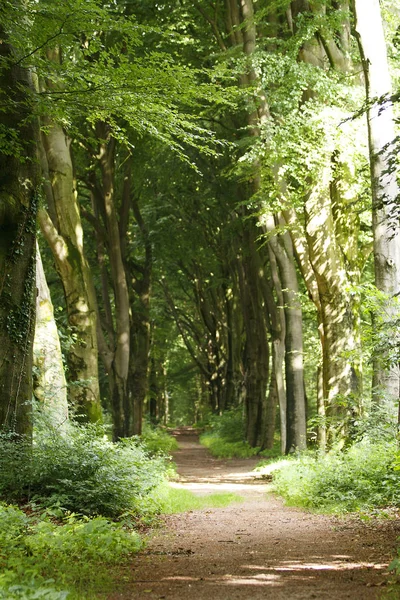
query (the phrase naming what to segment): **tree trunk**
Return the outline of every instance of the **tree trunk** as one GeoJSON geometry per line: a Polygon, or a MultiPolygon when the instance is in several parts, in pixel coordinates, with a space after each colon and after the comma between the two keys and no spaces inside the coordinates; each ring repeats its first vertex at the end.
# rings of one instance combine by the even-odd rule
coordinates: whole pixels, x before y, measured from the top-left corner
{"type": "MultiPolygon", "coordinates": [[[[396,177],[398,171],[394,166],[392,145],[396,136],[394,127],[393,112],[391,101],[387,99],[383,105],[377,100],[390,97],[391,91],[391,82],[379,0],[353,0],[353,7],[355,18],[355,29],[364,72],[366,93],[371,175],[374,246],[375,282],[378,289],[387,294],[387,301],[382,311],[384,320],[388,327],[398,313],[398,303],[397,298],[400,291],[400,232],[398,218],[398,202],[399,190],[396,177]]],[[[384,364],[387,357],[384,350],[380,357],[375,356],[374,366],[373,391],[376,398],[388,402],[388,410],[399,397],[400,387],[400,375],[398,365],[390,367],[384,364]]]]}
{"type": "Polygon", "coordinates": [[[269,351],[267,338],[266,315],[261,289],[259,283],[260,272],[258,267],[260,262],[255,245],[254,236],[255,224],[248,217],[244,223],[243,246],[244,248],[239,267],[239,281],[241,297],[244,328],[246,336],[243,365],[244,365],[244,379],[246,418],[246,438],[250,445],[254,447],[263,443],[264,433],[261,426],[265,423],[266,397],[269,378],[269,351]]]}
{"type": "Polygon", "coordinates": [[[108,126],[100,121],[96,126],[96,132],[99,142],[98,157],[101,174],[101,195],[95,193],[94,198],[97,204],[98,212],[103,216],[110,267],[111,279],[113,286],[115,309],[115,336],[113,336],[113,347],[103,351],[104,344],[102,342],[102,355],[108,354],[105,363],[108,371],[113,420],[113,435],[115,440],[126,436],[129,427],[125,415],[125,409],[129,401],[128,396],[128,384],[131,334],[130,329],[130,306],[126,272],[122,252],[120,232],[114,194],[114,177],[116,140],[110,136],[108,126]]]}
{"type": "MultiPolygon", "coordinates": [[[[285,232],[279,236],[271,235],[269,243],[275,255],[279,270],[282,288],[286,330],[285,335],[285,365],[287,412],[286,416],[287,422],[287,428],[286,453],[304,450],[306,446],[306,405],[304,381],[302,314],[299,296],[299,289],[294,261],[293,251],[289,234],[285,232]]],[[[267,229],[270,234],[274,234],[276,226],[273,217],[267,217],[267,229]]]]}
{"type": "Polygon", "coordinates": [[[35,315],[36,267],[35,259],[39,177],[38,160],[36,151],[38,136],[38,123],[31,115],[28,93],[34,90],[30,72],[19,66],[3,29],[0,24],[0,57],[2,64],[0,75],[0,92],[2,96],[2,109],[0,113],[0,126],[3,131],[8,129],[18,133],[18,140],[13,146],[0,152],[0,428],[6,431],[31,435],[32,368],[35,315]]]}
{"type": "Polygon", "coordinates": [[[43,268],[40,252],[37,246],[36,265],[36,286],[37,290],[36,309],[36,322],[34,342],[34,366],[36,372],[34,378],[34,395],[39,402],[44,412],[56,428],[62,426],[68,419],[67,387],[59,337],[54,317],[53,307],[43,268]]]}
{"type": "Polygon", "coordinates": [[[84,253],[83,242],[83,231],[75,187],[70,149],[70,142],[59,124],[47,123],[48,128],[47,133],[42,135],[42,167],[48,183],[45,188],[48,207],[48,213],[42,208],[39,213],[39,219],[42,232],[50,247],[63,286],[69,327],[76,340],[71,345],[67,354],[68,378],[68,398],[72,412],[79,422],[96,422],[102,418],[98,377],[98,359],[96,302],[92,279],[84,253]]]}
{"type": "Polygon", "coordinates": [[[305,225],[310,259],[318,285],[321,323],[323,331],[323,391],[327,406],[326,413],[329,423],[329,441],[343,443],[349,432],[349,424],[359,410],[360,374],[360,350],[359,297],[348,289],[360,282],[360,269],[358,265],[357,240],[358,236],[357,215],[350,215],[346,203],[340,204],[340,198],[330,194],[331,167],[326,166],[321,178],[320,191],[313,189],[305,203],[305,225]]]}

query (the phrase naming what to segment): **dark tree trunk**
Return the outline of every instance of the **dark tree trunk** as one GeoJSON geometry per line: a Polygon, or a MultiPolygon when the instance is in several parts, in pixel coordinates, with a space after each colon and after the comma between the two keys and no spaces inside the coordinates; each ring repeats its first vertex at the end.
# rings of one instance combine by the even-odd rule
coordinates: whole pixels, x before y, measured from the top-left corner
{"type": "Polygon", "coordinates": [[[36,145],[38,138],[38,124],[30,113],[28,95],[34,89],[29,71],[12,63],[14,57],[12,48],[7,41],[7,36],[0,25],[0,57],[2,64],[0,75],[0,92],[1,96],[0,127],[18,132],[18,143],[10,151],[0,152],[0,428],[20,434],[31,434],[31,424],[33,340],[35,320],[36,264],[35,260],[39,173],[36,145]]]}

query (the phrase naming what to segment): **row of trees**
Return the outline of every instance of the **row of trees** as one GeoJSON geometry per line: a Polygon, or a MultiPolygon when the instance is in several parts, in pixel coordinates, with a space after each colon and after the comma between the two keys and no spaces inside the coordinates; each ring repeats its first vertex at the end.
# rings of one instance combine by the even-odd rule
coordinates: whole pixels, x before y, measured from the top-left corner
{"type": "MultiPolygon", "coordinates": [[[[67,336],[66,353],[69,404],[79,420],[96,421],[102,417],[102,404],[111,412],[115,439],[140,433],[145,402],[152,419],[167,418],[171,389],[183,375],[197,408],[220,412],[240,405],[244,406],[246,439],[252,446],[273,447],[277,411],[283,453],[307,447],[307,416],[315,414],[320,448],[351,438],[353,422],[369,408],[371,395],[390,415],[400,394],[395,335],[387,342],[396,314],[400,280],[396,171],[392,145],[395,137],[388,58],[378,0],[263,2],[223,0],[178,3],[64,0],[55,8],[51,2],[8,2],[2,10],[1,89],[3,110],[0,115],[2,178],[0,185],[0,420],[7,428],[26,433],[30,427],[31,368],[35,307],[35,221],[39,218],[46,272],[52,279],[52,262],[62,285],[67,336]],[[364,283],[369,284],[372,325],[361,299],[364,283]],[[14,18],[23,7],[25,19],[14,18]]],[[[62,297],[57,282],[52,296],[62,297]]]]}

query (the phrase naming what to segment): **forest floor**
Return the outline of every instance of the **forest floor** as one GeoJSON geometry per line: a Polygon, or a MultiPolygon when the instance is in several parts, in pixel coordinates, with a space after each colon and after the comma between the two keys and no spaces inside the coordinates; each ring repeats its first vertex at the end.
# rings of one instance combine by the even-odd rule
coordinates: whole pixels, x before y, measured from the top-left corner
{"type": "Polygon", "coordinates": [[[145,599],[152,600],[249,600],[268,599],[279,600],[340,599],[366,600],[382,598],[400,598],[400,591],[388,591],[387,565],[394,556],[396,539],[400,534],[400,521],[378,518],[365,522],[355,516],[338,517],[315,514],[284,506],[282,501],[273,495],[270,484],[264,482],[252,471],[259,458],[223,460],[212,458],[204,447],[199,444],[197,434],[188,428],[175,431],[180,448],[174,455],[180,479],[174,484],[201,494],[229,491],[243,496],[243,501],[224,508],[200,510],[164,517],[164,526],[152,533],[144,551],[135,557],[130,567],[125,570],[121,579],[121,586],[108,596],[109,600],[145,599]]]}

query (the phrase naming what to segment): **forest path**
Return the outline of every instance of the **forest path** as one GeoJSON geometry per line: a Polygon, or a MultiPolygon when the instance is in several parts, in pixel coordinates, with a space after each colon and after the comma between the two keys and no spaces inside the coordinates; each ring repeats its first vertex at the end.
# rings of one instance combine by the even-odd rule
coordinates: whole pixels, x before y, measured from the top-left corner
{"type": "Polygon", "coordinates": [[[187,428],[175,431],[180,448],[174,455],[180,478],[176,484],[199,493],[211,493],[217,491],[232,491],[244,497],[242,502],[219,509],[207,509],[165,517],[165,528],[155,532],[142,553],[135,557],[131,566],[125,574],[123,588],[113,593],[108,599],[223,600],[251,600],[268,599],[279,600],[340,599],[367,600],[381,598],[385,588],[387,566],[394,554],[394,547],[400,525],[397,521],[375,520],[366,524],[353,517],[339,518],[307,513],[297,509],[284,507],[281,501],[268,492],[268,485],[257,479],[251,471],[259,459],[229,460],[216,460],[199,444],[196,433],[187,428]]]}

